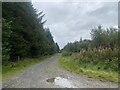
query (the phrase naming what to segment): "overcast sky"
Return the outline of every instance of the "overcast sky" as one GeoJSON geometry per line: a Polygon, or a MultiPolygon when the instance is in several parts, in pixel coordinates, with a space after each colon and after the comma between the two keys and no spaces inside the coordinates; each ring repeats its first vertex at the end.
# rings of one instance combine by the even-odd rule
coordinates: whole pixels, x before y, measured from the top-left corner
{"type": "Polygon", "coordinates": [[[45,14],[44,20],[47,20],[46,24],[43,26],[48,27],[49,27],[53,37],[55,41],[59,44],[60,48],[63,48],[68,42],[72,42],[76,40],[80,40],[80,36],[81,37],[84,39],[90,39],[90,30],[98,25],[101,25],[105,27],[112,26],[118,26],[118,3],[116,2],[73,2],[65,1],[67,2],[60,1],[62,2],[32,2],[34,7],[36,8],[38,12],[43,11],[45,14]]]}

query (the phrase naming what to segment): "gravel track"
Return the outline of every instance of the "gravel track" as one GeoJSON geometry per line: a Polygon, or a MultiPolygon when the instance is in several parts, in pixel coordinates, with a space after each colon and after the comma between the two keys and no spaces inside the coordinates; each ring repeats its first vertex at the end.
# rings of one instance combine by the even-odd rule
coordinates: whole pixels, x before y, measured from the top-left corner
{"type": "Polygon", "coordinates": [[[63,69],[59,64],[58,61],[61,56],[61,54],[57,54],[53,56],[52,57],[45,60],[27,69],[13,77],[12,77],[9,79],[3,82],[2,87],[5,88],[65,88],[58,85],[56,85],[53,83],[47,82],[48,79],[57,77],[61,77],[66,79],[70,81],[71,83],[72,81],[72,85],[73,85],[77,88],[118,88],[118,85],[116,83],[105,81],[101,81],[96,79],[90,78],[86,77],[88,76],[72,73],[63,69]]]}

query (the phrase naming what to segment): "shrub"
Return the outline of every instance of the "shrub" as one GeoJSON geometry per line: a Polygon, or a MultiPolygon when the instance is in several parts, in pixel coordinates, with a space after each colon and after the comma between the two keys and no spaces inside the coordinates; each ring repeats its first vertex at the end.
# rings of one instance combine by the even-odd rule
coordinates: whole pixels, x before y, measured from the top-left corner
{"type": "Polygon", "coordinates": [[[65,56],[71,56],[72,54],[72,52],[68,52],[64,51],[66,52],[62,52],[62,55],[65,56]]]}

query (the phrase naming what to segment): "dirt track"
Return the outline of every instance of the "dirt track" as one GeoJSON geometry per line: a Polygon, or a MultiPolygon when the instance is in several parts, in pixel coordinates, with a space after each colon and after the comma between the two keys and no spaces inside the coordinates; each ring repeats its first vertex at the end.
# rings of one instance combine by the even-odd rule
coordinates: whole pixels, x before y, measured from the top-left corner
{"type": "Polygon", "coordinates": [[[57,54],[52,57],[29,68],[25,70],[21,73],[20,74],[15,76],[16,77],[13,77],[8,80],[3,82],[3,88],[65,88],[63,87],[68,88],[117,88],[118,86],[117,84],[110,82],[102,81],[91,78],[88,78],[87,76],[75,74],[65,70],[61,67],[59,65],[58,61],[61,56],[61,54],[57,54]],[[56,81],[56,82],[53,81],[57,80],[56,81]]]}

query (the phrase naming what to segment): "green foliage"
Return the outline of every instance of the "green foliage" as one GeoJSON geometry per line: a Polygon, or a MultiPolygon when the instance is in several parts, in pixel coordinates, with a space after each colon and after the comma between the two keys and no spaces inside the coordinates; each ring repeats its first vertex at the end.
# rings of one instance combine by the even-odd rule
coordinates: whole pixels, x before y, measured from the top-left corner
{"type": "Polygon", "coordinates": [[[55,44],[53,40],[53,38],[48,27],[47,29],[46,27],[45,32],[47,39],[47,52],[45,53],[49,54],[47,53],[53,54],[55,51],[55,44]]]}
{"type": "Polygon", "coordinates": [[[93,44],[94,46],[98,48],[99,47],[108,47],[113,49],[114,48],[118,46],[118,30],[115,28],[107,28],[106,30],[102,29],[102,26],[98,26],[98,28],[93,29],[92,28],[91,33],[93,44]]]}
{"type": "Polygon", "coordinates": [[[82,41],[77,42],[79,41],[75,41],[74,43],[68,43],[64,48],[65,51],[72,52],[79,52],[84,50],[88,50],[90,45],[91,45],[91,41],[90,40],[86,40],[86,39],[82,41]]]}
{"type": "Polygon", "coordinates": [[[81,37],[80,41],[76,41],[72,43],[68,43],[63,49],[66,51],[71,52],[75,52],[86,51],[92,49],[98,49],[96,50],[100,49],[99,50],[107,48],[109,48],[113,50],[114,48],[118,48],[119,44],[118,46],[118,29],[116,28],[111,28],[103,29],[102,26],[98,26],[98,27],[91,30],[91,34],[92,40],[86,40],[88,39],[82,40],[82,39],[81,37]]]}
{"type": "Polygon", "coordinates": [[[58,44],[56,42],[55,44],[55,52],[60,52],[60,49],[58,44]]]}
{"type": "MultiPolygon", "coordinates": [[[[94,78],[107,80],[115,82],[118,82],[118,72],[113,70],[107,70],[109,66],[111,68],[113,67],[108,65],[110,64],[107,64],[103,62],[98,62],[97,64],[90,62],[89,63],[87,62],[91,60],[91,58],[85,58],[81,60],[79,57],[79,59],[76,59],[76,57],[78,58],[78,56],[77,56],[75,54],[71,56],[62,57],[60,60],[60,65],[64,67],[66,69],[72,72],[79,73],[77,74],[82,73],[89,76],[89,77],[93,77],[94,78]],[[104,69],[103,66],[107,68],[107,69],[104,69]]],[[[112,61],[110,65],[113,65],[112,64],[113,62],[112,61]]]]}
{"type": "Polygon", "coordinates": [[[71,56],[72,54],[72,52],[68,52],[64,51],[63,53],[62,51],[62,56],[71,56]]]}
{"type": "Polygon", "coordinates": [[[113,71],[118,72],[118,55],[117,52],[119,51],[114,49],[113,51],[106,49],[107,50],[99,51],[94,51],[96,52],[92,51],[87,51],[82,53],[78,53],[75,55],[74,56],[74,57],[76,61],[77,62],[82,65],[86,65],[84,66],[86,67],[88,63],[93,65],[93,67],[97,65],[99,66],[99,68],[103,69],[104,70],[113,71]],[[99,65],[100,63],[100,66],[99,65]]]}
{"type": "Polygon", "coordinates": [[[13,2],[9,3],[7,2],[3,2],[2,5],[2,16],[3,20],[2,35],[3,33],[2,40],[3,41],[2,43],[3,49],[2,47],[3,55],[2,53],[3,59],[3,66],[8,61],[13,62],[19,60],[23,60],[21,59],[28,57],[26,58],[37,57],[41,55],[46,55],[53,54],[58,52],[59,47],[54,41],[50,31],[49,28],[44,28],[44,24],[46,21],[46,20],[44,21],[42,20],[45,14],[42,13],[44,12],[36,12],[36,11],[33,7],[31,3],[32,2],[13,2]]]}
{"type": "Polygon", "coordinates": [[[98,27],[91,30],[91,35],[92,39],[90,40],[82,40],[82,38],[80,38],[80,41],[76,41],[72,43],[68,43],[63,49],[62,51],[63,53],[63,57],[60,61],[61,65],[65,68],[69,70],[74,72],[79,73],[81,72],[90,76],[99,78],[103,78],[107,80],[118,82],[118,71],[119,73],[118,66],[119,65],[118,58],[118,53],[119,51],[118,46],[119,48],[118,39],[118,29],[114,28],[111,28],[103,29],[102,26],[98,26],[98,27]],[[68,54],[72,52],[72,56],[71,56],[68,54]],[[75,53],[76,52],[78,53],[75,53]]]}
{"type": "Polygon", "coordinates": [[[1,28],[5,31],[3,32],[2,33],[2,37],[3,35],[2,40],[2,48],[3,52],[2,50],[3,57],[2,55],[4,61],[7,62],[4,60],[8,60],[9,58],[10,44],[9,39],[11,35],[11,33],[12,33],[10,29],[11,29],[11,24],[10,26],[11,22],[6,22],[6,20],[5,19],[1,20],[4,22],[2,22],[3,28],[1,28]]]}

